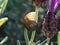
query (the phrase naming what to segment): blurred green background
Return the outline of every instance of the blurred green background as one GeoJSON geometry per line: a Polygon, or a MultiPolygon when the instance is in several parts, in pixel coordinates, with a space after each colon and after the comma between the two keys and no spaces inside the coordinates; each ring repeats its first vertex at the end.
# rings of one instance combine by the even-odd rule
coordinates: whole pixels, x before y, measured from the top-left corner
{"type": "MultiPolygon", "coordinates": [[[[34,7],[29,0],[8,0],[8,4],[3,14],[3,15],[0,16],[0,18],[4,17],[8,17],[9,20],[1,27],[2,29],[6,34],[7,37],[8,35],[9,39],[4,45],[16,45],[17,40],[20,40],[22,45],[25,45],[24,34],[25,27],[24,24],[24,20],[23,19],[26,14],[30,12],[32,12],[36,9],[34,7]]],[[[33,41],[35,41],[39,40],[44,41],[46,38],[41,31],[41,27],[43,26],[41,26],[43,19],[43,18],[45,14],[46,11],[47,13],[47,6],[43,6],[45,7],[40,7],[39,10],[39,16],[38,20],[39,18],[39,23],[38,28],[36,33],[35,40],[33,41]],[[39,33],[39,34],[38,35],[38,33],[39,33]]],[[[56,34],[51,40],[51,42],[55,43],[53,44],[56,45],[57,41],[57,34],[56,32],[56,34]]],[[[58,6],[58,8],[56,9],[56,13],[59,17],[60,15],[60,6],[58,6]]],[[[0,35],[0,39],[1,41],[4,37],[4,36],[0,34],[1,36],[0,35]]],[[[60,30],[59,27],[60,25],[58,23],[58,27],[57,32],[58,32],[60,30]]],[[[31,32],[29,31],[28,30],[29,34],[29,38],[30,38],[31,32]]]]}

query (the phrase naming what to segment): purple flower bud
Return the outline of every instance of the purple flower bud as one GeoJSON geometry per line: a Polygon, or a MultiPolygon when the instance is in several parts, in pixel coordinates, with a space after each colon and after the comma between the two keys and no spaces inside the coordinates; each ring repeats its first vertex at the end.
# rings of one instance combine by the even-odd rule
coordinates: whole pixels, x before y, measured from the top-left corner
{"type": "Polygon", "coordinates": [[[47,0],[49,12],[55,12],[55,11],[57,7],[60,2],[60,0],[47,0]]]}
{"type": "Polygon", "coordinates": [[[31,0],[33,5],[35,6],[39,6],[38,7],[46,5],[47,0],[31,0]]]}

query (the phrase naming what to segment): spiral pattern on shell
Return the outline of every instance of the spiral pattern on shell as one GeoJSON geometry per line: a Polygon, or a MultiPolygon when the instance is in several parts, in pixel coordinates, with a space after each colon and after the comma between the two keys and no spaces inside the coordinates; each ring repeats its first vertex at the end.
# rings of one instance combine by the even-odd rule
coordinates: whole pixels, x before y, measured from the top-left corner
{"type": "Polygon", "coordinates": [[[26,16],[25,14],[24,21],[25,26],[28,30],[32,31],[36,30],[38,25],[36,18],[35,20],[36,17],[36,13],[35,12],[32,12],[28,13],[26,16]]]}

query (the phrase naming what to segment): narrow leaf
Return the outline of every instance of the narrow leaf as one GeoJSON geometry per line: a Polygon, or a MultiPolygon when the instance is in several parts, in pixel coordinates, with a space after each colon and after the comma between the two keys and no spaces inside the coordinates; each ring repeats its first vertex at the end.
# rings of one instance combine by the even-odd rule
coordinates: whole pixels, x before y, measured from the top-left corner
{"type": "Polygon", "coordinates": [[[4,44],[8,39],[7,35],[0,43],[0,45],[4,44]]]}
{"type": "Polygon", "coordinates": [[[6,17],[1,19],[0,20],[0,27],[9,19],[6,17]]]}
{"type": "Polygon", "coordinates": [[[39,39],[36,43],[36,45],[40,44],[40,40],[39,39]]]}
{"type": "Polygon", "coordinates": [[[60,32],[59,30],[57,38],[58,44],[59,45],[60,45],[60,32]]]}
{"type": "Polygon", "coordinates": [[[19,40],[17,40],[17,45],[21,45],[21,44],[19,40]]]}
{"type": "Polygon", "coordinates": [[[24,31],[24,36],[26,43],[26,45],[28,45],[29,42],[28,33],[26,29],[24,31]]]}
{"type": "Polygon", "coordinates": [[[1,5],[0,8],[0,14],[4,14],[3,13],[7,5],[8,1],[9,0],[4,0],[1,5]]]}

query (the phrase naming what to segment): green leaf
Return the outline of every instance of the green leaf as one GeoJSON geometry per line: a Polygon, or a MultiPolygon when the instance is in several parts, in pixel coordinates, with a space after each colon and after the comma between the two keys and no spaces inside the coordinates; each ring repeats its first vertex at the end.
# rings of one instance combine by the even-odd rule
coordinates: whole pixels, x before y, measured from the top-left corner
{"type": "Polygon", "coordinates": [[[1,19],[0,20],[0,27],[9,19],[6,17],[1,19]]]}
{"type": "Polygon", "coordinates": [[[21,44],[19,40],[17,40],[17,45],[21,45],[21,44]]]}
{"type": "Polygon", "coordinates": [[[60,45],[60,32],[59,30],[57,37],[57,39],[58,45],[60,45]]]}
{"type": "Polygon", "coordinates": [[[40,44],[40,40],[39,39],[36,43],[36,45],[40,44]]]}
{"type": "Polygon", "coordinates": [[[8,39],[7,35],[0,43],[0,45],[3,45],[8,39]]]}
{"type": "Polygon", "coordinates": [[[44,44],[47,40],[46,38],[44,41],[40,43],[40,45],[44,44]]]}
{"type": "Polygon", "coordinates": [[[36,31],[34,31],[36,30],[32,31],[32,33],[30,41],[33,42],[34,40],[36,31]]]}
{"type": "Polygon", "coordinates": [[[26,43],[26,45],[30,44],[29,43],[28,32],[26,28],[25,28],[24,32],[24,36],[26,43]]]}
{"type": "Polygon", "coordinates": [[[8,1],[9,0],[4,0],[1,5],[0,8],[0,14],[4,14],[3,13],[7,5],[8,1]]]}
{"type": "Polygon", "coordinates": [[[0,6],[2,4],[3,0],[0,0],[0,6]]]}

